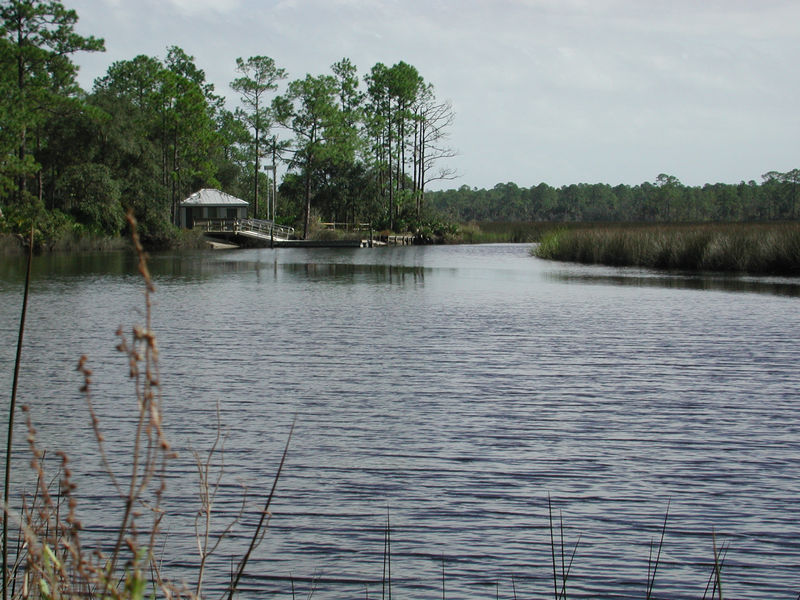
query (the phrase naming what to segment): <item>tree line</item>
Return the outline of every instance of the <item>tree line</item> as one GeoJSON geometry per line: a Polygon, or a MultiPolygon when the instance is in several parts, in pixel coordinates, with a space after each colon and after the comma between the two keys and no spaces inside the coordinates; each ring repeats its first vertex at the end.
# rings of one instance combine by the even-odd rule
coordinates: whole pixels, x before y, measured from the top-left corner
{"type": "Polygon", "coordinates": [[[501,183],[488,190],[462,186],[458,189],[431,192],[426,195],[428,205],[455,222],[520,221],[574,221],[701,222],[797,220],[800,215],[798,196],[800,189],[800,168],[785,172],[772,171],[764,174],[760,183],[753,181],[731,184],[719,183],[700,186],[686,186],[672,175],[660,174],[654,182],[646,182],[639,185],[573,184],[556,188],[544,183],[527,188],[511,183],[501,183]]]}
{"type": "Polygon", "coordinates": [[[0,220],[0,231],[26,231],[32,223],[50,238],[70,232],[115,235],[125,228],[125,212],[131,209],[139,222],[142,237],[151,244],[168,243],[175,238],[178,204],[196,190],[213,186],[250,202],[252,216],[273,218],[309,233],[315,221],[369,223],[376,229],[433,231],[447,221],[720,221],[797,219],[800,170],[765,173],[760,182],[687,186],[666,173],[640,185],[574,184],[556,188],[543,183],[527,188],[508,182],[487,190],[466,187],[433,193],[426,190],[431,181],[454,178],[445,161],[455,154],[446,141],[455,115],[450,104],[437,98],[434,87],[410,63],[376,64],[363,75],[347,57],[331,65],[330,72],[294,79],[269,56],[239,57],[231,67],[231,87],[237,96],[230,102],[217,93],[191,55],[173,45],[163,57],[139,56],[113,63],[88,92],[78,86],[75,53],[104,51],[104,40],[75,33],[78,14],[55,0],[0,0],[0,220]],[[277,198],[269,196],[279,168],[286,171],[277,198]]]}
{"type": "Polygon", "coordinates": [[[116,236],[124,227],[124,212],[132,210],[140,224],[141,236],[152,243],[167,242],[174,236],[179,202],[200,188],[216,187],[250,202],[252,216],[274,218],[310,231],[312,221],[369,222],[376,228],[401,229],[418,226],[424,218],[423,200],[427,183],[452,176],[441,160],[453,155],[445,140],[454,116],[450,103],[437,99],[433,85],[425,81],[416,68],[402,61],[390,66],[378,63],[362,76],[347,57],[333,64],[329,73],[290,80],[287,72],[267,56],[240,57],[232,67],[231,88],[238,94],[232,110],[190,55],[173,45],[163,58],[142,55],[116,62],[85,92],[77,83],[74,53],[104,51],[104,40],[75,33],[78,13],[53,0],[3,0],[0,4],[0,200],[6,230],[34,221],[53,236],[66,229],[116,236]],[[272,180],[280,166],[286,169],[274,215],[268,201],[272,180]]]}

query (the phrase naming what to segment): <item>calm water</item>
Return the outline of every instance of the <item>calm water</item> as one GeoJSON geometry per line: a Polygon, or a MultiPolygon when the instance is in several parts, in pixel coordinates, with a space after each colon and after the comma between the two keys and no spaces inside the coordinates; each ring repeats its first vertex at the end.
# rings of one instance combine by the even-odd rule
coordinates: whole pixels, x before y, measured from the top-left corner
{"type": "MultiPolygon", "coordinates": [[[[207,452],[215,438],[217,403],[221,410],[225,465],[215,527],[221,531],[238,510],[244,484],[249,502],[244,519],[213,556],[205,587],[211,597],[223,586],[269,489],[294,415],[298,421],[266,538],[249,565],[242,597],[291,598],[291,580],[297,594],[322,599],[380,597],[384,562],[384,527],[390,515],[392,592],[396,598],[441,598],[443,564],[447,598],[553,597],[548,495],[569,555],[578,541],[567,589],[571,598],[644,598],[651,540],[658,540],[668,504],[669,514],[654,596],[664,598],[702,598],[711,571],[713,541],[727,549],[723,569],[725,598],[796,598],[800,589],[800,420],[797,365],[800,360],[800,282],[783,279],[700,277],[550,263],[531,258],[524,244],[339,250],[278,249],[154,256],[151,265],[157,288],[154,298],[168,436],[179,451],[168,486],[165,554],[172,577],[191,579],[196,556],[193,525],[198,485],[192,450],[207,452]]],[[[95,371],[94,398],[115,466],[123,464],[133,405],[123,357],[114,351],[116,328],[142,322],[142,286],[130,256],[36,257],[19,397],[31,405],[41,441],[72,456],[88,536],[101,535],[120,510],[100,469],[75,363],[85,353],[95,371]]],[[[10,391],[22,288],[22,263],[0,262],[0,385],[10,391]]],[[[24,435],[17,436],[19,465],[26,465],[24,435]]],[[[31,485],[18,474],[17,488],[31,485]]]]}

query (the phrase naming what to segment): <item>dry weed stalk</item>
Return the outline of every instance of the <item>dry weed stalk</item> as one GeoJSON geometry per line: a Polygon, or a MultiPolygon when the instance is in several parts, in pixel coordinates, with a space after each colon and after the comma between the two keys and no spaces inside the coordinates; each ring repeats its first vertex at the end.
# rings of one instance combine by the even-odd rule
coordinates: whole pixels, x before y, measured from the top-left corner
{"type": "MultiPolygon", "coordinates": [[[[128,551],[127,578],[126,587],[140,585],[139,576],[142,565],[148,565],[154,572],[159,583],[163,583],[153,554],[163,513],[161,502],[165,484],[164,475],[167,463],[173,454],[162,427],[161,395],[156,337],[152,330],[152,294],[155,290],[147,265],[146,255],[138,237],[135,219],[129,213],[128,217],[133,245],[138,257],[138,268],[145,284],[145,309],[143,326],[134,326],[130,341],[121,328],[116,331],[119,342],[116,349],[128,358],[129,378],[133,381],[138,410],[129,472],[126,485],[113,472],[104,457],[104,466],[124,503],[124,511],[113,549],[104,566],[102,592],[103,598],[116,589],[117,569],[124,549],[128,551]],[[140,533],[137,521],[142,514],[140,508],[153,519],[143,531],[147,538],[146,545],[140,547],[138,540],[140,533]],[[130,573],[135,573],[133,582],[130,573]]],[[[93,415],[93,423],[98,443],[102,448],[104,440],[93,415]]],[[[85,394],[89,394],[90,372],[86,375],[85,394]]]]}
{"type": "Polygon", "coordinates": [[[14,513],[6,503],[7,522],[11,516],[19,527],[21,541],[14,565],[3,574],[11,577],[12,586],[4,585],[4,592],[12,591],[13,598],[44,598],[48,599],[83,597],[120,598],[142,598],[148,579],[142,573],[150,569],[150,581],[166,599],[190,595],[163,581],[153,554],[163,513],[160,506],[164,488],[164,475],[167,462],[173,455],[162,428],[161,395],[159,384],[158,350],[151,326],[151,297],[154,287],[148,271],[145,253],[137,235],[135,218],[129,216],[133,244],[139,259],[139,271],[145,281],[145,302],[144,325],[134,327],[130,338],[119,328],[117,350],[126,356],[130,377],[134,386],[137,409],[129,472],[124,475],[114,471],[106,453],[105,442],[91,398],[92,372],[84,355],[79,359],[78,370],[84,376],[81,391],[86,399],[103,469],[124,505],[123,516],[114,536],[112,549],[106,557],[98,550],[88,556],[82,549],[79,534],[82,528],[76,512],[77,502],[67,454],[57,452],[60,462],[57,476],[48,481],[44,465],[45,452],[38,447],[34,428],[28,407],[23,407],[28,429],[28,443],[32,457],[31,466],[37,481],[34,494],[30,500],[23,496],[21,513],[14,513]],[[150,517],[143,528],[144,514],[150,517]]]}
{"type": "MultiPolygon", "coordinates": [[[[30,464],[36,479],[33,496],[22,495],[22,509],[17,513],[5,502],[4,528],[11,518],[19,527],[19,541],[13,565],[5,569],[7,536],[4,531],[4,600],[10,591],[12,600],[92,598],[107,600],[141,600],[150,586],[149,596],[168,599],[201,598],[206,562],[240,520],[246,508],[246,493],[242,497],[242,505],[238,514],[221,533],[212,536],[212,511],[225,468],[222,458],[215,465],[214,456],[224,454],[224,440],[221,434],[220,409],[217,405],[217,436],[206,457],[194,452],[199,475],[200,505],[195,520],[195,532],[200,559],[194,591],[173,584],[164,579],[155,552],[165,511],[161,508],[167,464],[174,454],[163,430],[158,347],[152,328],[152,294],[155,290],[147,264],[147,257],[138,237],[135,219],[129,213],[132,243],[138,257],[138,269],[145,283],[144,325],[133,326],[130,335],[118,328],[116,350],[125,356],[136,399],[136,415],[127,474],[115,471],[106,450],[106,443],[92,399],[92,373],[86,356],[80,356],[77,369],[84,379],[80,390],[85,398],[103,470],[124,507],[122,518],[108,545],[111,549],[107,556],[99,548],[87,554],[80,542],[81,524],[77,517],[77,501],[67,454],[56,452],[60,462],[57,475],[48,479],[44,465],[45,451],[39,448],[29,408],[23,406],[28,432],[27,439],[32,458],[30,464]]],[[[224,593],[232,599],[250,557],[265,535],[270,514],[269,509],[287,453],[292,434],[290,430],[280,463],[248,548],[235,567],[235,577],[224,593]]]]}
{"type": "Polygon", "coordinates": [[[217,493],[220,488],[224,471],[224,442],[220,414],[219,401],[216,407],[217,426],[215,440],[204,459],[198,451],[193,451],[199,478],[199,495],[200,507],[195,518],[195,534],[200,560],[195,591],[197,597],[201,596],[206,564],[209,558],[218,548],[221,542],[226,538],[233,528],[241,519],[246,507],[247,496],[246,489],[243,490],[241,507],[237,515],[228,524],[223,531],[212,541],[212,513],[217,493]],[[220,458],[216,473],[213,472],[213,457],[219,452],[220,458]]]}

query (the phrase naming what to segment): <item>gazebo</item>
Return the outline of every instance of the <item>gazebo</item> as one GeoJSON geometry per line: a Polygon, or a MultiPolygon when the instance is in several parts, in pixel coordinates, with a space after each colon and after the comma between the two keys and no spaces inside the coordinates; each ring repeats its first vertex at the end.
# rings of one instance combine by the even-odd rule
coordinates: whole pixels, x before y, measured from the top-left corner
{"type": "Polygon", "coordinates": [[[180,203],[179,218],[179,223],[182,228],[192,229],[197,221],[247,219],[249,203],[246,201],[216,189],[202,189],[196,192],[180,203]]]}

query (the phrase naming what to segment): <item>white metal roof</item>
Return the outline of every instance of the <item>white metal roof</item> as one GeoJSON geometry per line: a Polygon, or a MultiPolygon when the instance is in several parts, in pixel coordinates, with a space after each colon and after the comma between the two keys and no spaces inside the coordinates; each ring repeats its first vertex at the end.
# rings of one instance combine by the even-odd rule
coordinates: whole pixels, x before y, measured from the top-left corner
{"type": "Polygon", "coordinates": [[[180,203],[181,206],[248,206],[248,202],[231,195],[215,189],[202,189],[196,192],[180,203]]]}

